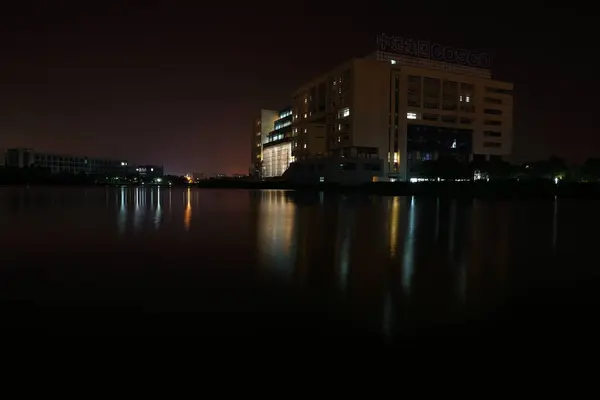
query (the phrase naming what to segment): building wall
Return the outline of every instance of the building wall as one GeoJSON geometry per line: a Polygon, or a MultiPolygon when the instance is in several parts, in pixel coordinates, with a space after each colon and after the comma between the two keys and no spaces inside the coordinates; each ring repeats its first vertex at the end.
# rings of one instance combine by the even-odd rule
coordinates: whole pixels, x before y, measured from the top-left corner
{"type": "Polygon", "coordinates": [[[421,77],[420,92],[421,100],[419,106],[412,106],[401,104],[399,111],[400,117],[404,117],[407,123],[416,123],[444,127],[468,128],[473,130],[473,152],[477,154],[505,156],[511,154],[513,142],[513,99],[512,94],[513,84],[475,76],[461,75],[442,71],[421,69],[410,67],[403,67],[400,71],[402,86],[402,92],[408,95],[409,77],[421,77]],[[427,107],[426,78],[440,81],[439,102],[439,108],[427,107]],[[449,105],[449,99],[443,95],[450,83],[457,83],[457,98],[455,110],[444,109],[444,105],[449,105]],[[407,112],[412,112],[416,114],[416,119],[407,119],[407,112]],[[491,148],[490,143],[498,143],[491,148]]]}
{"type": "Polygon", "coordinates": [[[29,167],[34,167],[47,168],[53,173],[67,172],[65,173],[106,174],[112,176],[123,176],[127,174],[128,168],[128,161],[123,161],[110,159],[92,158],[81,156],[56,154],[37,152],[31,149],[19,148],[8,149],[6,154],[7,166],[20,168],[29,167]]]}
{"type": "MultiPolygon", "coordinates": [[[[458,142],[469,149],[471,159],[474,154],[490,157],[511,155],[513,142],[513,111],[512,84],[491,79],[491,72],[487,70],[377,51],[372,57],[351,60],[300,87],[293,95],[292,156],[299,160],[314,156],[321,152],[322,147],[313,147],[309,138],[310,124],[318,124],[325,132],[325,153],[351,147],[376,148],[380,159],[384,161],[383,175],[403,179],[409,179],[408,159],[421,158],[422,154],[408,148],[408,127],[411,126],[411,143],[415,142],[415,125],[437,128],[438,134],[456,135],[462,137],[458,142]],[[471,140],[465,140],[464,131],[469,129],[471,140]]],[[[426,134],[430,139],[436,136],[429,127],[426,134]]],[[[446,153],[460,153],[460,149],[452,150],[446,153]]],[[[444,153],[444,149],[438,148],[435,153],[444,153]]],[[[454,143],[442,137],[444,143],[454,143]]]]}
{"type": "Polygon", "coordinates": [[[250,154],[251,158],[251,172],[258,173],[262,170],[263,146],[268,141],[268,134],[274,129],[274,123],[279,117],[279,111],[262,109],[259,116],[255,117],[253,125],[250,154]]]}
{"type": "Polygon", "coordinates": [[[375,177],[381,175],[381,160],[374,158],[370,159],[366,158],[347,158],[331,157],[321,158],[315,157],[313,158],[308,158],[294,162],[286,172],[283,177],[289,182],[295,184],[327,184],[358,185],[373,182],[375,177]]]}
{"type": "Polygon", "coordinates": [[[281,176],[289,166],[291,161],[291,142],[287,142],[266,147],[265,146],[263,153],[262,175],[264,178],[281,176]]]}
{"type": "Polygon", "coordinates": [[[250,171],[249,171],[251,175],[258,175],[261,169],[261,157],[262,153],[261,132],[261,117],[255,117],[253,121],[251,137],[250,144],[250,171]]]}
{"type": "Polygon", "coordinates": [[[351,104],[349,117],[351,128],[351,133],[349,142],[350,146],[363,147],[377,147],[379,159],[386,160],[389,146],[389,107],[390,85],[390,70],[387,64],[365,60],[355,60],[353,64],[353,100],[351,104]]]}

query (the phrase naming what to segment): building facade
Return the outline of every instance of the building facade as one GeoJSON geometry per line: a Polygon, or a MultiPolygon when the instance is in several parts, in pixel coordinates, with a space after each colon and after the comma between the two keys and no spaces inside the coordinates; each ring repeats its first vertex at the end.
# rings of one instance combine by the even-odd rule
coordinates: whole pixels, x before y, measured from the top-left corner
{"type": "Polygon", "coordinates": [[[128,175],[141,175],[162,176],[163,172],[163,166],[138,166],[130,165],[127,160],[120,160],[71,155],[65,155],[40,152],[27,148],[13,148],[7,150],[5,156],[5,161],[6,167],[19,168],[29,168],[34,167],[47,169],[52,173],[64,173],[98,175],[104,175],[110,177],[124,177],[128,175]]]}
{"type": "Polygon", "coordinates": [[[511,154],[513,139],[513,84],[492,79],[490,70],[378,51],[365,58],[348,61],[326,74],[302,86],[293,94],[292,157],[298,160],[348,148],[359,149],[369,155],[376,153],[383,162],[382,176],[405,180],[417,175],[422,162],[451,156],[465,162],[478,158],[488,159],[511,154]]]}
{"type": "Polygon", "coordinates": [[[266,142],[269,132],[273,131],[274,123],[279,117],[279,113],[274,110],[262,109],[259,115],[254,118],[251,142],[251,160],[250,175],[259,177],[262,176],[263,152],[263,144],[266,142]]]}
{"type": "Polygon", "coordinates": [[[251,174],[265,178],[281,176],[293,160],[291,147],[292,129],[292,118],[293,120],[291,106],[278,111],[268,110],[261,110],[260,117],[255,118],[251,154],[252,163],[251,174]]]}

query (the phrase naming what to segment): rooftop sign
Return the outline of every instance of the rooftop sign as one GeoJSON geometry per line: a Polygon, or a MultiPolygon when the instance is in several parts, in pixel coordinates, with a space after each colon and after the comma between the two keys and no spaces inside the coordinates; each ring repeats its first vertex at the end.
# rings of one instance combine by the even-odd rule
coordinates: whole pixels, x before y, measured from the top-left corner
{"type": "Polygon", "coordinates": [[[441,61],[459,64],[479,68],[491,68],[491,59],[490,55],[483,53],[478,53],[463,49],[456,48],[451,46],[445,46],[427,41],[409,39],[396,36],[390,36],[382,34],[377,37],[377,43],[381,51],[390,51],[395,53],[441,61]]]}

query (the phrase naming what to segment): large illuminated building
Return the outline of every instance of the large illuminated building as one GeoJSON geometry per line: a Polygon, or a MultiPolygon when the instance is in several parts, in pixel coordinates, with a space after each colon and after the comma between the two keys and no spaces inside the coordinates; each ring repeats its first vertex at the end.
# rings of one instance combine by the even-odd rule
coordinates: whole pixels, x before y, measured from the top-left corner
{"type": "Polygon", "coordinates": [[[267,110],[261,110],[260,117],[255,118],[252,144],[251,157],[253,161],[252,174],[265,178],[281,176],[293,161],[291,152],[292,122],[292,112],[290,107],[279,111],[267,110]]]}
{"type": "MultiPolygon", "coordinates": [[[[489,69],[489,57],[460,49],[382,35],[377,39],[381,49],[364,58],[350,60],[305,84],[294,92],[292,101],[291,142],[286,135],[275,143],[285,143],[286,152],[291,148],[291,160],[302,160],[326,156],[364,158],[379,157],[383,165],[380,176],[384,178],[407,180],[417,178],[423,162],[448,157],[467,163],[476,159],[487,160],[500,159],[511,154],[513,143],[513,83],[494,80],[489,69]]],[[[265,161],[268,136],[257,127],[255,149],[261,149],[263,170],[273,176],[279,173],[281,162],[265,161]]],[[[272,149],[268,160],[282,160],[281,154],[272,149]]],[[[257,152],[253,159],[260,159],[257,152]]]]}

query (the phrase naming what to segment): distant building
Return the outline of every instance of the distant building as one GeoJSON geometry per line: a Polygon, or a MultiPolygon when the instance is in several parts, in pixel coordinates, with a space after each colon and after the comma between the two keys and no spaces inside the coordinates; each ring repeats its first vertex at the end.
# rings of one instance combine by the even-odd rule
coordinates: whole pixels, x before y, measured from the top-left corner
{"type": "Polygon", "coordinates": [[[192,176],[192,180],[196,182],[198,181],[207,179],[207,176],[203,173],[192,173],[191,176],[192,176]]]}
{"type": "Polygon", "coordinates": [[[128,161],[80,156],[38,152],[27,148],[13,148],[7,150],[5,159],[7,167],[25,168],[32,167],[47,168],[53,173],[71,173],[76,174],[81,173],[86,174],[116,176],[126,176],[129,166],[128,161]]]}
{"type": "Polygon", "coordinates": [[[129,173],[132,175],[136,175],[141,178],[145,178],[152,179],[162,177],[164,174],[164,170],[163,166],[153,165],[137,165],[129,167],[129,173]]]}
{"type": "Polygon", "coordinates": [[[113,177],[132,175],[145,176],[149,178],[162,177],[164,173],[163,167],[156,165],[132,165],[126,160],[122,160],[72,155],[57,154],[40,152],[27,148],[13,148],[7,150],[4,158],[7,167],[20,168],[26,168],[35,167],[48,169],[52,173],[66,173],[79,174],[102,175],[113,177]]]}

